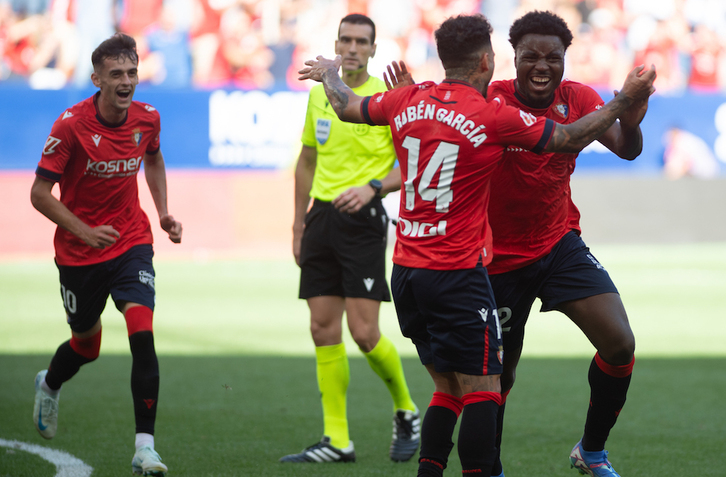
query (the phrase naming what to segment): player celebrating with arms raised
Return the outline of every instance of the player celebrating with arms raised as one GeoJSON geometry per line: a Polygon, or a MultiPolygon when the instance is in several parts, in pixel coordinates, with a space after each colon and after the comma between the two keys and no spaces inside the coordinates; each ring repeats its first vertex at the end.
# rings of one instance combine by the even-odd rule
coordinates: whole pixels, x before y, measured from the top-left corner
{"type": "Polygon", "coordinates": [[[110,294],[126,321],[132,357],[131,387],[136,425],[135,453],[132,460],[132,469],[136,474],[164,476],[168,469],[154,449],[154,432],[159,386],[159,371],[152,330],[153,312],[155,301],[152,237],[149,219],[139,205],[137,175],[143,162],[146,179],[158,213],[161,225],[173,243],[181,243],[182,225],[168,213],[165,166],[160,147],[160,116],[150,105],[132,101],[138,83],[136,43],[131,37],[119,33],[99,45],[92,55],[93,71],[91,79],[100,92],[65,111],[56,121],[46,142],[31,191],[31,201],[35,208],[58,225],[54,241],[63,302],[73,337],[58,348],[50,363],[49,369],[39,372],[35,381],[36,396],[33,417],[36,428],[45,439],[52,439],[56,433],[59,395],[62,384],[72,378],[81,366],[98,358],[101,341],[101,315],[110,294]],[[56,181],[60,187],[60,201],[51,192],[56,181]]]}
{"type": "MultiPolygon", "coordinates": [[[[580,237],[579,213],[571,198],[570,176],[574,170],[577,154],[555,153],[544,155],[544,161],[532,167],[533,152],[509,147],[492,183],[492,200],[489,207],[489,219],[493,231],[494,257],[488,269],[502,323],[505,354],[502,386],[505,397],[514,384],[516,367],[522,351],[525,325],[535,297],[542,299],[542,311],[558,310],[568,316],[585,334],[598,351],[591,363],[588,376],[591,392],[584,434],[570,454],[571,464],[582,473],[597,477],[619,477],[608,461],[604,445],[625,401],[633,367],[635,342],[622,301],[607,272],[591,253],[580,237]]],[[[509,40],[515,51],[516,80],[494,81],[489,88],[488,97],[501,96],[508,103],[538,117],[547,117],[559,123],[568,124],[602,107],[604,103],[598,94],[588,86],[563,79],[565,52],[574,37],[563,19],[550,12],[533,11],[526,14],[512,23],[509,40]]],[[[598,140],[621,158],[632,160],[642,151],[642,136],[639,126],[647,111],[647,97],[622,112],[619,118],[598,140]]],[[[504,409],[503,403],[498,422],[501,431],[504,409]]]]}
{"type": "Polygon", "coordinates": [[[341,120],[391,125],[403,181],[392,284],[395,304],[403,334],[414,341],[421,359],[435,382],[435,392],[423,421],[418,476],[442,476],[452,445],[451,437],[460,412],[462,417],[458,449],[464,474],[489,474],[496,459],[495,433],[496,417],[501,399],[501,333],[486,268],[491,259],[491,235],[486,217],[490,178],[508,144],[531,150],[577,152],[605,131],[634,100],[650,95],[656,71],[631,71],[620,95],[597,112],[569,125],[558,125],[547,118],[538,118],[496,100],[487,103],[484,94],[495,68],[488,21],[482,15],[451,17],[435,32],[437,48],[447,76],[442,84],[426,83],[362,98],[345,86],[336,73],[341,59],[308,61],[300,76],[323,82],[327,95],[341,120]]]}

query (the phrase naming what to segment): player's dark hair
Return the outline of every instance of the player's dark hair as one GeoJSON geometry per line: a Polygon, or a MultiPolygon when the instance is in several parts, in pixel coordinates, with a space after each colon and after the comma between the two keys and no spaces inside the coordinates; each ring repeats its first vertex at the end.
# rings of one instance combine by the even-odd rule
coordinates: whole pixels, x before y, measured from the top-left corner
{"type": "Polygon", "coordinates": [[[339,26],[338,34],[338,38],[340,38],[340,26],[342,23],[346,23],[364,25],[368,25],[372,28],[371,39],[371,44],[375,44],[376,30],[375,25],[373,21],[367,16],[362,14],[354,13],[348,15],[341,19],[339,26]]]}
{"type": "Polygon", "coordinates": [[[96,48],[92,54],[92,63],[95,69],[101,67],[107,58],[114,59],[127,58],[138,64],[138,57],[135,40],[131,37],[122,33],[117,33],[104,41],[96,48]]]}
{"type": "Polygon", "coordinates": [[[528,34],[538,34],[543,35],[556,36],[560,38],[566,50],[572,44],[573,36],[566,22],[559,16],[549,11],[539,11],[535,10],[526,14],[515,21],[510,28],[509,35],[509,41],[515,50],[522,37],[528,34]]]}
{"type": "Polygon", "coordinates": [[[486,17],[480,14],[462,15],[451,17],[444,21],[434,33],[439,57],[445,69],[458,68],[472,68],[476,67],[481,57],[481,51],[485,48],[491,48],[491,36],[492,28],[486,17]]]}

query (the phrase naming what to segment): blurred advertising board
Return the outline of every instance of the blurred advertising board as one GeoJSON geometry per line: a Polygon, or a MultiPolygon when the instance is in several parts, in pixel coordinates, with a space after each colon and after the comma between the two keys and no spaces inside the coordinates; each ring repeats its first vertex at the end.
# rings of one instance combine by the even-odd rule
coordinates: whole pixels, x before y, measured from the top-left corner
{"type": "MultiPolygon", "coordinates": [[[[134,96],[136,100],[151,104],[160,112],[162,120],[162,147],[168,168],[227,170],[253,169],[273,170],[293,167],[300,150],[300,140],[307,103],[307,92],[280,91],[274,92],[226,90],[202,91],[166,91],[139,88],[134,96]]],[[[673,131],[684,131],[694,146],[685,146],[685,151],[693,151],[699,161],[705,156],[717,165],[709,167],[717,176],[726,173],[726,94],[707,94],[686,93],[676,96],[655,96],[651,99],[647,115],[641,126],[644,136],[644,146],[642,155],[632,162],[620,160],[598,143],[589,146],[577,160],[577,170],[584,173],[610,172],[654,175],[661,174],[673,131]]],[[[67,108],[93,94],[94,90],[69,89],[50,91],[8,87],[0,90],[0,170],[34,170],[52,125],[67,108]]]]}

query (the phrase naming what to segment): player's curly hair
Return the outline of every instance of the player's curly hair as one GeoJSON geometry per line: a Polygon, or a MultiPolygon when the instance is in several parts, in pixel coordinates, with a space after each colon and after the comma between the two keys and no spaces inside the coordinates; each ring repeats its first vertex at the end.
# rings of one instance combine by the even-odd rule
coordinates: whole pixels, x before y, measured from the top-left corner
{"type": "Polygon", "coordinates": [[[535,10],[527,13],[515,21],[510,28],[509,35],[509,41],[515,49],[523,37],[528,34],[554,35],[560,38],[566,50],[571,45],[573,38],[572,33],[566,23],[560,16],[548,11],[539,11],[535,10]]]}
{"type": "Polygon", "coordinates": [[[375,44],[376,30],[375,25],[372,19],[362,14],[354,13],[346,16],[341,19],[339,26],[338,34],[338,38],[340,38],[340,24],[344,23],[368,25],[372,28],[371,40],[371,44],[375,44]]]}
{"type": "Polygon", "coordinates": [[[92,54],[92,63],[95,69],[101,67],[104,61],[108,58],[114,59],[127,58],[133,61],[134,63],[138,63],[138,54],[136,48],[136,42],[132,37],[122,33],[117,33],[104,41],[96,48],[92,54]]]}
{"type": "Polygon", "coordinates": [[[458,68],[474,68],[478,62],[483,48],[491,48],[491,38],[492,28],[488,20],[480,14],[460,15],[446,19],[434,33],[439,57],[445,69],[458,68]]]}

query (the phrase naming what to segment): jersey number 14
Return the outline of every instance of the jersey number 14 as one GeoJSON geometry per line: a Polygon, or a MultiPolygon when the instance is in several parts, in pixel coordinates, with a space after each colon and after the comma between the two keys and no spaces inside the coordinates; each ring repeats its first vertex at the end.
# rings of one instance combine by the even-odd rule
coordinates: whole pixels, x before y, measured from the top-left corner
{"type": "Polygon", "coordinates": [[[455,144],[440,142],[433,154],[428,160],[420,158],[420,148],[421,140],[407,135],[401,145],[408,151],[407,166],[407,175],[404,184],[406,210],[413,210],[415,205],[417,192],[421,199],[428,202],[435,201],[435,211],[441,213],[446,213],[453,198],[453,193],[451,186],[458,156],[459,146],[455,144]],[[417,187],[415,182],[418,172],[420,162],[425,163],[425,167],[417,187]],[[431,183],[438,171],[439,176],[436,187],[431,189],[431,183]]]}

